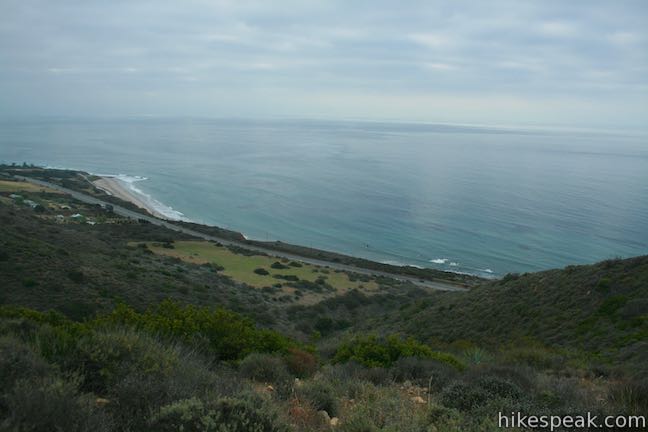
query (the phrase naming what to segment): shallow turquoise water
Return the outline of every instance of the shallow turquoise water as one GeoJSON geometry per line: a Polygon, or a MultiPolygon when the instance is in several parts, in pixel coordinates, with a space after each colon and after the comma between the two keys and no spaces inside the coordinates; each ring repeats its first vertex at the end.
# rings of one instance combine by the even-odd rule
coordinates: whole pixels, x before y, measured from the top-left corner
{"type": "Polygon", "coordinates": [[[645,136],[604,133],[498,129],[449,126],[346,122],[212,120],[165,119],[157,120],[83,121],[79,120],[0,122],[0,161],[39,164],[82,169],[96,173],[147,177],[133,185],[191,219],[238,230],[253,238],[276,239],[375,259],[485,275],[532,271],[616,257],[648,254],[648,142],[645,136]]]}

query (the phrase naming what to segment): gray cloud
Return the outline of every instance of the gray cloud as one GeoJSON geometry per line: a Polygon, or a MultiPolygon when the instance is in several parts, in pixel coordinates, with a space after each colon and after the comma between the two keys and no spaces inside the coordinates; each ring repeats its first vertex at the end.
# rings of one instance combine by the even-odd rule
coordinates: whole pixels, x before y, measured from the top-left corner
{"type": "Polygon", "coordinates": [[[292,1],[271,2],[186,0],[180,1],[4,0],[0,26],[0,108],[1,114],[267,116],[308,116],[464,122],[531,123],[559,123],[585,125],[644,125],[648,112],[648,7],[644,1],[546,1],[542,2],[498,1],[390,2],[384,1],[332,2],[292,1]]]}

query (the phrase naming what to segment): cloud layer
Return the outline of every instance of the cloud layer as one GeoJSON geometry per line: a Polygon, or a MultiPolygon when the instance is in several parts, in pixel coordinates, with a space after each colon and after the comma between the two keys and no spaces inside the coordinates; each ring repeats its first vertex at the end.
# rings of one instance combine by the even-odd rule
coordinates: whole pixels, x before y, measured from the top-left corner
{"type": "Polygon", "coordinates": [[[557,1],[529,2],[497,0],[487,2],[287,1],[274,2],[193,0],[173,1],[131,0],[100,1],[96,0],[3,0],[0,27],[0,115],[60,114],[65,115],[164,115],[257,117],[282,116],[385,119],[469,123],[550,123],[618,126],[646,124],[648,109],[648,3],[643,1],[557,1]]]}

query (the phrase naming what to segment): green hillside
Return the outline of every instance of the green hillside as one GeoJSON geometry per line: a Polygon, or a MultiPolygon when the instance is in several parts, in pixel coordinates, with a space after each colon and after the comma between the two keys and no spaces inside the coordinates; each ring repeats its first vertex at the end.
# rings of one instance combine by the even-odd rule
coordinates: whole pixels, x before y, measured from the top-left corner
{"type": "Polygon", "coordinates": [[[465,292],[434,292],[387,278],[365,276],[275,259],[242,249],[207,243],[150,224],[124,219],[103,208],[81,203],[61,194],[4,180],[0,194],[0,431],[342,431],[497,431],[497,413],[517,411],[535,415],[639,415],[648,412],[648,256],[523,275],[509,275],[501,280],[483,283],[465,292]]]}
{"type": "Polygon", "coordinates": [[[439,293],[426,296],[409,305],[369,323],[368,328],[379,326],[387,331],[398,330],[430,342],[439,341],[447,342],[466,341],[473,344],[496,347],[517,344],[538,344],[574,352],[586,352],[590,358],[598,358],[611,364],[641,367],[648,371],[648,256],[622,260],[609,260],[594,265],[570,266],[564,269],[521,275],[509,275],[501,280],[485,284],[467,293],[451,294],[439,293]]]}

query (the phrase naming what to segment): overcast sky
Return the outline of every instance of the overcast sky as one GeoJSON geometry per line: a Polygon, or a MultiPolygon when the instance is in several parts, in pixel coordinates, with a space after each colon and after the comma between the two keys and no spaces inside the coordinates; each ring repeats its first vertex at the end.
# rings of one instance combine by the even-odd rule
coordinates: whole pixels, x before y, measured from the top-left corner
{"type": "Polygon", "coordinates": [[[648,118],[648,1],[546,1],[497,1],[325,1],[107,0],[0,0],[0,116],[24,115],[274,117],[342,118],[490,124],[552,124],[582,126],[645,126],[648,118]]]}

